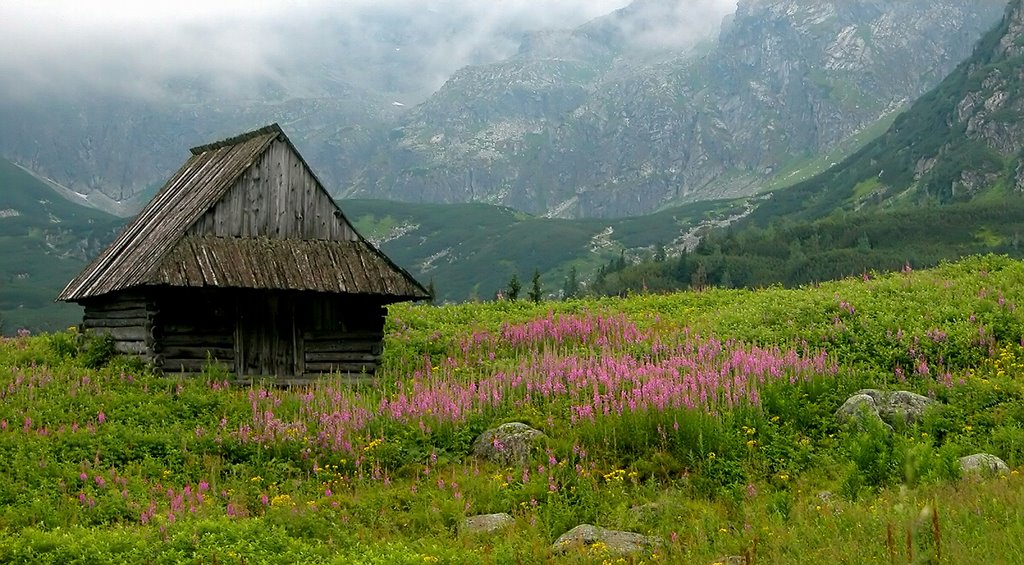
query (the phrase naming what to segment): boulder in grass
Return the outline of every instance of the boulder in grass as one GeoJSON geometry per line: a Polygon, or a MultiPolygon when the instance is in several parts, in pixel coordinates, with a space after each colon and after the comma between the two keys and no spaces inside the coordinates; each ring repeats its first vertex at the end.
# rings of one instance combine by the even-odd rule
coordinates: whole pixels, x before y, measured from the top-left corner
{"type": "Polygon", "coordinates": [[[460,531],[467,534],[489,534],[498,532],[512,525],[515,521],[513,517],[506,513],[480,515],[468,517],[463,520],[460,531]]]}
{"type": "Polygon", "coordinates": [[[966,475],[977,475],[989,477],[1009,473],[1010,469],[1002,459],[994,455],[983,453],[979,453],[960,458],[959,461],[962,472],[966,475]]]}
{"type": "Polygon", "coordinates": [[[536,441],[545,435],[541,432],[521,422],[512,422],[484,432],[474,442],[472,452],[476,457],[502,465],[524,465],[528,463],[536,441]]]}
{"type": "Polygon", "coordinates": [[[583,524],[572,529],[558,538],[551,547],[553,553],[562,554],[572,550],[589,549],[600,547],[600,552],[606,552],[611,555],[626,556],[638,554],[656,549],[662,545],[661,539],[632,532],[610,530],[588,524],[583,524]]]}
{"type": "Polygon", "coordinates": [[[836,413],[836,418],[843,422],[861,418],[879,419],[890,429],[896,425],[912,425],[921,421],[925,412],[935,401],[927,397],[907,391],[883,391],[875,389],[865,389],[857,392],[846,401],[836,413]]]}
{"type": "Polygon", "coordinates": [[[838,409],[835,415],[836,419],[843,423],[854,421],[862,425],[869,420],[878,422],[889,431],[892,431],[892,427],[882,419],[879,413],[878,407],[873,397],[865,394],[855,394],[846,400],[842,406],[838,409]]]}

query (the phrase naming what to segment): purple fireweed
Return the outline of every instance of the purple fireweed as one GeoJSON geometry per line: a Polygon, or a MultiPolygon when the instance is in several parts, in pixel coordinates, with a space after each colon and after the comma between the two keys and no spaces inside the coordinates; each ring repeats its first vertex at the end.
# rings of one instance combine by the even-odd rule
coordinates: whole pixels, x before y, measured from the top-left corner
{"type": "Polygon", "coordinates": [[[689,330],[660,326],[643,332],[623,315],[550,316],[522,324],[506,324],[496,333],[476,331],[461,343],[461,355],[433,362],[428,356],[406,376],[384,376],[380,382],[390,384],[378,395],[364,395],[341,384],[326,383],[298,394],[255,388],[247,392],[252,418],[233,429],[222,421],[218,435],[228,434],[238,441],[267,445],[277,442],[295,442],[326,451],[356,453],[369,442],[371,425],[386,420],[419,428],[425,435],[438,425],[465,423],[469,418],[527,406],[566,414],[573,423],[636,413],[694,410],[715,413],[742,405],[760,405],[760,388],[769,382],[798,382],[812,377],[835,375],[838,365],[823,351],[813,351],[805,343],[800,350],[752,346],[732,340],[704,337],[689,330]]]}

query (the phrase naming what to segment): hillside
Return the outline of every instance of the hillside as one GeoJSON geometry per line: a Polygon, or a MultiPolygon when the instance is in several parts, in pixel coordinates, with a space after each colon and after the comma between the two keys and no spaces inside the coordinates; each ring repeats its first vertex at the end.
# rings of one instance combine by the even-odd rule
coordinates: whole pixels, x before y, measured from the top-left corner
{"type": "Polygon", "coordinates": [[[1024,129],[1021,119],[1024,114],[1024,78],[1019,71],[1024,60],[1024,9],[1019,0],[1010,3],[1003,20],[976,46],[974,53],[937,86],[912,105],[882,136],[827,172],[787,190],[777,192],[774,197],[751,217],[762,225],[782,216],[811,219],[825,216],[837,210],[849,211],[876,208],[911,208],[975,201],[997,205],[1008,202],[1015,206],[1024,194],[1024,129]]]}
{"type": "Polygon", "coordinates": [[[674,208],[652,215],[612,220],[586,219],[567,220],[536,217],[507,208],[480,204],[417,204],[353,199],[340,201],[341,206],[360,232],[424,284],[433,281],[440,301],[493,298],[497,290],[505,288],[513,274],[527,282],[535,269],[540,271],[545,293],[557,298],[572,269],[576,269],[581,283],[589,282],[600,266],[623,255],[630,261],[651,257],[658,242],[671,250],[694,244],[693,235],[701,226],[725,221],[748,212],[744,202],[707,202],[674,208]]]}
{"type": "Polygon", "coordinates": [[[33,176],[9,162],[0,160],[0,319],[7,334],[25,326],[33,331],[58,329],[76,323],[81,310],[76,306],[53,303],[56,294],[78,271],[84,264],[101,250],[103,244],[112,237],[121,220],[105,213],[67,200],[33,176]]]}
{"type": "Polygon", "coordinates": [[[425,202],[489,202],[539,214],[568,217],[624,216],[648,213],[677,203],[753,194],[779,172],[836,149],[845,140],[872,127],[931,88],[961,61],[1004,9],[1005,0],[914,0],[910,2],[774,0],[741,2],[716,39],[708,35],[718,28],[703,21],[705,43],[680,44],[653,54],[617,37],[612,30],[669,20],[681,30],[693,28],[701,14],[688,14],[674,2],[641,2],[612,16],[565,33],[529,37],[515,58],[461,70],[423,104],[406,113],[348,194],[425,202]]]}
{"type": "Polygon", "coordinates": [[[865,563],[1024,563],[1024,317],[1024,263],[987,255],[929,270],[839,281],[801,289],[725,290],[535,304],[398,305],[389,308],[382,369],[360,384],[329,375],[306,387],[279,387],[270,382],[240,385],[213,364],[195,378],[162,376],[109,354],[102,341],[67,333],[0,340],[0,561],[36,565],[75,563],[423,564],[744,563],[861,565],[865,563]]]}

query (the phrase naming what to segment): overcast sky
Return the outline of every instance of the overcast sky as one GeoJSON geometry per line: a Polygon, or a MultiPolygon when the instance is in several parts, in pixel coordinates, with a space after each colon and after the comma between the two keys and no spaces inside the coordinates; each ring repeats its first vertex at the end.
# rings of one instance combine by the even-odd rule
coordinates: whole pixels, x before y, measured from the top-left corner
{"type": "MultiPolygon", "coordinates": [[[[415,51],[398,59],[418,73],[408,79],[432,90],[459,67],[504,57],[515,48],[517,33],[525,30],[570,28],[629,4],[629,0],[297,0],[282,1],[243,0],[0,0],[0,67],[6,90],[0,97],[16,95],[29,96],[44,90],[89,88],[100,91],[113,90],[147,96],[159,94],[166,80],[200,76],[226,88],[252,79],[275,80],[311,61],[329,67],[340,61],[345,72],[377,73],[371,67],[396,58],[400,49],[415,51]]],[[[682,4],[715,28],[725,14],[735,9],[735,0],[681,0],[682,4]]],[[[404,68],[391,69],[400,84],[404,68]]],[[[405,83],[395,89],[414,90],[405,83]]]]}

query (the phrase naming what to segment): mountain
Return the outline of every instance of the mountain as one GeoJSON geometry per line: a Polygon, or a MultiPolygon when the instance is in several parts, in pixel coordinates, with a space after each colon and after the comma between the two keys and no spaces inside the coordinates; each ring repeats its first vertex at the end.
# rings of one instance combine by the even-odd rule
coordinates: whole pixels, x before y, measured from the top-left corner
{"type": "Polygon", "coordinates": [[[632,265],[611,274],[598,290],[608,294],[641,287],[641,281],[663,280],[666,287],[680,288],[706,284],[753,287],[775,284],[798,285],[847,276],[871,276],[871,271],[927,267],[966,255],[991,253],[1024,258],[1024,57],[1024,0],[1013,0],[996,26],[981,39],[972,55],[892,122],[891,127],[848,158],[806,181],[765,194],[752,212],[725,230],[711,230],[691,252],[669,263],[632,265]]]}
{"type": "Polygon", "coordinates": [[[1020,0],[1013,0],[1000,23],[982,39],[972,54],[935,88],[918,100],[880,137],[826,173],[778,193],[752,217],[759,222],[766,223],[781,216],[811,219],[825,216],[837,210],[856,210],[875,208],[905,208],[977,201],[1004,203],[1009,199],[1018,200],[1024,193],[1024,51],[1024,9],[1020,0]]]}
{"type": "Polygon", "coordinates": [[[67,200],[34,176],[8,161],[0,160],[0,322],[7,333],[26,327],[32,331],[60,329],[79,322],[81,311],[77,306],[54,303],[57,293],[113,236],[121,223],[120,219],[90,207],[67,200]]]}
{"type": "Polygon", "coordinates": [[[682,202],[753,194],[778,173],[836,148],[844,141],[897,111],[933,86],[969,54],[972,46],[1003,12],[1004,0],[911,0],[887,3],[877,0],[742,0],[714,43],[701,42],[714,27],[702,21],[706,34],[679,33],[691,41],[670,42],[667,49],[652,49],[644,29],[668,21],[650,36],[662,36],[688,21],[684,2],[645,0],[572,31],[527,37],[517,55],[502,62],[462,69],[424,103],[404,115],[347,194],[424,202],[490,202],[534,213],[561,216],[623,216],[645,213],[682,202]]]}
{"type": "MultiPolygon", "coordinates": [[[[520,35],[554,21],[585,22],[590,16],[569,13],[564,5],[550,5],[541,10],[524,5],[497,7],[484,3],[425,0],[421,2],[359,2],[309,5],[260,26],[250,20],[267,9],[239,17],[240,29],[225,31],[216,20],[189,26],[160,25],[145,52],[161,54],[152,61],[125,52],[116,32],[74,45],[75,52],[62,53],[68,64],[31,60],[27,54],[9,57],[23,74],[5,75],[5,88],[0,93],[0,155],[75,193],[87,195],[91,204],[125,215],[133,213],[178,166],[186,148],[274,122],[282,124],[326,185],[341,191],[382,143],[399,114],[430,96],[458,68],[502,59],[515,53],[520,35]]],[[[594,8],[584,8],[583,14],[600,13],[594,8]]]]}

